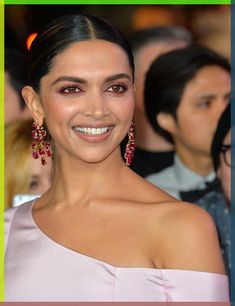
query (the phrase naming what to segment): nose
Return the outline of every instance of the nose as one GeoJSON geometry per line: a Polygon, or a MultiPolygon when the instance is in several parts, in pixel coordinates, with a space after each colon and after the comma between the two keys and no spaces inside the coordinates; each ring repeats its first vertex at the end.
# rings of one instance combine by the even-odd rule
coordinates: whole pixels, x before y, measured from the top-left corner
{"type": "Polygon", "coordinates": [[[88,100],[87,98],[86,104],[84,107],[84,114],[87,116],[91,116],[95,118],[96,119],[100,119],[102,118],[109,113],[108,106],[107,102],[108,103],[102,94],[103,93],[99,93],[95,92],[97,93],[90,94],[88,100]]]}

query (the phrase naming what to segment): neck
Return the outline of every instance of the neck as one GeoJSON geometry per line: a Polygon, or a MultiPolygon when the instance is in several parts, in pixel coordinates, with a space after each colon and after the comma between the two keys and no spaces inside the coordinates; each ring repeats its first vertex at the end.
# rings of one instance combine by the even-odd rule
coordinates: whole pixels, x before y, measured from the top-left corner
{"type": "Polygon", "coordinates": [[[138,147],[147,151],[154,151],[158,152],[170,151],[174,150],[174,149],[173,145],[168,142],[161,136],[159,134],[155,132],[149,123],[148,119],[142,114],[135,114],[134,116],[135,128],[135,142],[138,147]]]}
{"type": "Polygon", "coordinates": [[[52,205],[56,203],[61,203],[61,205],[84,203],[89,202],[88,199],[103,198],[105,197],[116,196],[115,191],[117,194],[115,187],[119,184],[118,179],[121,175],[123,176],[122,172],[129,171],[128,167],[126,166],[121,157],[119,148],[103,161],[96,163],[90,163],[69,157],[70,158],[62,157],[64,158],[57,157],[52,185],[47,194],[48,203],[51,200],[52,205]]]}
{"type": "Polygon", "coordinates": [[[190,149],[180,146],[176,143],[175,144],[176,152],[182,163],[188,168],[194,172],[202,176],[208,176],[213,170],[213,165],[212,160],[209,154],[208,155],[204,153],[197,153],[190,151],[190,149]]]}

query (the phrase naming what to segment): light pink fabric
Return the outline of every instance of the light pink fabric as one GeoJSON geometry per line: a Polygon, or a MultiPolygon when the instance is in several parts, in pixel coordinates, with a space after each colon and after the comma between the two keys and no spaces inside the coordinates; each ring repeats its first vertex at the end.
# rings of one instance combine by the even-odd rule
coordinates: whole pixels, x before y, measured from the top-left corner
{"type": "Polygon", "coordinates": [[[228,286],[228,280],[226,276],[211,273],[182,270],[172,270],[144,268],[120,268],[88,256],[72,251],[53,241],[40,230],[35,223],[32,216],[32,201],[15,208],[5,211],[5,301],[157,301],[161,302],[168,301],[229,301],[228,286]]]}

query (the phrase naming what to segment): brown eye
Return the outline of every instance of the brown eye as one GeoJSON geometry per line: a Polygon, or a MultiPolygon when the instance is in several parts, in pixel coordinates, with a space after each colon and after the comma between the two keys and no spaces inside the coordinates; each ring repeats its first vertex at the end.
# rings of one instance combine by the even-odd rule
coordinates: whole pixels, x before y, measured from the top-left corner
{"type": "Polygon", "coordinates": [[[114,85],[113,85],[109,87],[107,91],[117,93],[123,93],[128,89],[126,85],[118,84],[114,85]]]}
{"type": "Polygon", "coordinates": [[[203,101],[197,104],[198,109],[199,108],[204,109],[210,108],[210,107],[212,103],[212,101],[203,101]]]}
{"type": "Polygon", "coordinates": [[[71,94],[75,94],[80,92],[81,91],[78,87],[74,86],[66,86],[68,87],[63,87],[60,91],[60,93],[68,95],[71,94]]]}

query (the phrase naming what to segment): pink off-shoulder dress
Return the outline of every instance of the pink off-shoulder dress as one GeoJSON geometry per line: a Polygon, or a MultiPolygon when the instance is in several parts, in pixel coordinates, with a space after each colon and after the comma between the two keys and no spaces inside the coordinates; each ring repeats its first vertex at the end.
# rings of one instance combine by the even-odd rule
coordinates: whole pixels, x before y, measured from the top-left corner
{"type": "Polygon", "coordinates": [[[174,301],[181,302],[185,301],[198,302],[229,302],[228,280],[227,276],[211,273],[182,270],[174,270],[147,268],[136,268],[116,267],[107,263],[71,250],[53,241],[37,227],[32,216],[32,201],[15,208],[10,209],[5,212],[5,301],[62,301],[74,302],[81,301],[151,301],[159,302],[174,301]]]}

